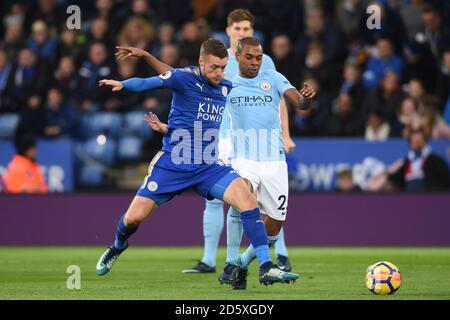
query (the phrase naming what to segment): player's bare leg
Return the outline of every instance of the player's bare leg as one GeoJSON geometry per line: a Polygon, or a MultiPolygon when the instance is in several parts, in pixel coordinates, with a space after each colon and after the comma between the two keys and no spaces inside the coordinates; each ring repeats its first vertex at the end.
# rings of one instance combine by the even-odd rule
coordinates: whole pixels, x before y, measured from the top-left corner
{"type": "Polygon", "coordinates": [[[151,199],[139,196],[135,196],[126,213],[120,218],[116,234],[116,238],[114,244],[105,251],[99,259],[96,268],[96,273],[100,276],[104,275],[110,271],[113,265],[123,251],[125,251],[128,247],[128,239],[137,229],[140,224],[157,208],[157,204],[151,199]]]}

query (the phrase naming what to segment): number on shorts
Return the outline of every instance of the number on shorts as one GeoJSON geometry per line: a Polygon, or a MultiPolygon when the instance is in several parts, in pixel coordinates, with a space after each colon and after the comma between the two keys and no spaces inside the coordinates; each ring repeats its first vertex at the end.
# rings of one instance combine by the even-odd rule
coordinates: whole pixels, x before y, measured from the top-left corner
{"type": "Polygon", "coordinates": [[[282,201],[279,207],[278,206],[278,210],[280,210],[285,211],[286,209],[285,205],[286,203],[286,199],[287,199],[286,195],[280,195],[278,199],[278,200],[282,201]]]}

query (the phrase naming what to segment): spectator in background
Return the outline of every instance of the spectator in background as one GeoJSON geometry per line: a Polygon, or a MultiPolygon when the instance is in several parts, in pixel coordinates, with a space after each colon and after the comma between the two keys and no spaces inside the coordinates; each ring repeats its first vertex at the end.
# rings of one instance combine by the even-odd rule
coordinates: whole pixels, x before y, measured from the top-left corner
{"type": "Polygon", "coordinates": [[[31,135],[21,133],[15,137],[16,154],[8,165],[3,175],[2,180],[3,188],[6,193],[48,193],[48,188],[44,177],[36,160],[37,151],[35,138],[31,135]]]}
{"type": "Polygon", "coordinates": [[[160,53],[161,47],[167,44],[174,44],[175,40],[174,41],[175,35],[175,29],[174,25],[169,22],[163,22],[158,28],[157,39],[153,42],[151,50],[151,54],[157,57],[160,57],[160,53]]]}
{"type": "Polygon", "coordinates": [[[278,72],[282,73],[290,82],[290,83],[296,87],[300,87],[301,71],[297,68],[293,66],[297,66],[300,61],[293,50],[293,47],[290,38],[285,34],[275,36],[272,40],[271,47],[272,57],[275,65],[278,72]]]}
{"type": "Polygon", "coordinates": [[[377,41],[378,56],[371,58],[368,62],[363,77],[364,81],[363,82],[366,89],[370,89],[375,88],[379,84],[386,72],[391,71],[395,72],[400,78],[403,71],[404,66],[404,62],[401,57],[395,54],[393,48],[391,41],[387,38],[382,38],[377,41]]]}
{"type": "Polygon", "coordinates": [[[359,31],[360,23],[362,18],[365,14],[368,6],[368,0],[337,0],[337,17],[339,25],[341,29],[344,33],[346,37],[347,41],[351,41],[356,38],[359,31]]]}
{"type": "Polygon", "coordinates": [[[200,49],[202,43],[204,39],[202,37],[198,25],[193,21],[189,21],[184,24],[182,28],[180,42],[179,41],[180,67],[191,65],[198,65],[198,53],[200,49]]]}
{"type": "Polygon", "coordinates": [[[424,1],[422,0],[412,0],[408,2],[400,2],[399,12],[401,16],[404,23],[406,32],[409,40],[415,39],[417,34],[422,31],[423,27],[421,16],[422,9],[424,1]]]}
{"type": "Polygon", "coordinates": [[[87,39],[87,46],[89,47],[91,43],[100,42],[106,45],[109,50],[114,50],[114,41],[110,37],[108,21],[104,18],[99,17],[94,19],[91,23],[88,34],[87,39]]]}
{"type": "Polygon", "coordinates": [[[450,97],[450,43],[449,46],[442,54],[442,59],[440,67],[440,71],[438,75],[437,88],[437,94],[439,101],[439,105],[438,109],[440,112],[444,112],[445,105],[450,97]]]}
{"type": "Polygon", "coordinates": [[[440,115],[436,110],[436,104],[432,101],[425,101],[424,108],[420,115],[420,125],[424,132],[425,132],[426,136],[435,139],[450,139],[450,125],[446,123],[440,115]]]}
{"type": "Polygon", "coordinates": [[[334,112],[328,121],[326,131],[328,136],[345,137],[351,137],[362,136],[363,131],[362,128],[363,125],[358,114],[354,109],[353,102],[350,96],[346,94],[340,94],[336,100],[334,108],[334,112]]]}
{"type": "Polygon", "coordinates": [[[107,23],[115,30],[111,30],[111,32],[115,33],[117,27],[114,23],[116,18],[118,18],[115,12],[115,7],[114,0],[95,0],[95,9],[93,12],[93,16],[91,16],[90,20],[94,19],[95,18],[100,18],[104,19],[109,22],[107,23]]]}
{"type": "Polygon", "coordinates": [[[71,30],[66,27],[64,27],[61,33],[60,42],[60,58],[68,57],[72,57],[76,63],[81,63],[83,48],[86,42],[86,38],[84,34],[75,29],[71,30]]]}
{"type": "Polygon", "coordinates": [[[74,58],[69,56],[60,58],[58,67],[54,73],[54,84],[67,100],[68,98],[73,104],[80,98],[77,94],[77,90],[79,86],[79,78],[76,72],[76,66],[74,58]]]}
{"type": "Polygon", "coordinates": [[[152,6],[150,6],[149,2],[146,0],[133,0],[131,4],[130,16],[133,16],[142,18],[148,21],[150,21],[154,24],[158,23],[157,15],[152,6]]]}
{"type": "Polygon", "coordinates": [[[322,89],[316,78],[311,75],[307,75],[303,80],[303,82],[308,82],[316,92],[316,96],[312,102],[311,107],[307,110],[301,110],[295,107],[295,110],[291,110],[291,114],[289,118],[291,127],[290,130],[294,135],[301,136],[322,136],[326,134],[326,123],[330,113],[331,97],[329,93],[322,89]]]}
{"type": "Polygon", "coordinates": [[[127,46],[136,47],[147,51],[150,49],[152,42],[155,38],[155,32],[154,28],[152,24],[146,20],[140,17],[132,17],[127,21],[125,25],[120,32],[118,36],[117,41],[120,46],[127,46]]]}
{"type": "Polygon", "coordinates": [[[406,97],[402,102],[399,109],[397,116],[397,122],[399,126],[395,128],[397,130],[397,134],[394,136],[401,136],[406,138],[408,134],[408,128],[417,128],[420,124],[420,118],[418,110],[419,110],[419,103],[414,99],[410,97],[406,97]]]}
{"type": "Polygon", "coordinates": [[[336,80],[339,73],[336,64],[328,63],[325,60],[325,49],[321,43],[313,42],[308,45],[307,54],[304,62],[303,71],[304,74],[311,74],[318,80],[320,85],[324,90],[328,91],[333,95],[337,85],[336,80]]]}
{"type": "Polygon", "coordinates": [[[407,95],[419,103],[423,103],[425,98],[427,94],[425,89],[421,80],[417,78],[413,78],[411,79],[410,79],[407,85],[407,95]]]}
{"type": "Polygon", "coordinates": [[[383,141],[389,138],[390,132],[391,131],[389,123],[385,120],[382,114],[378,111],[371,111],[368,116],[365,133],[365,139],[368,141],[383,141]]]}
{"type": "Polygon", "coordinates": [[[405,52],[410,65],[409,72],[412,76],[420,77],[427,89],[431,93],[435,93],[436,89],[436,75],[439,71],[440,62],[442,53],[450,41],[450,29],[447,21],[443,21],[443,15],[437,6],[429,1],[425,1],[422,7],[421,16],[422,28],[411,41],[405,52]]]}
{"type": "Polygon", "coordinates": [[[346,168],[342,169],[337,172],[336,181],[336,191],[341,192],[361,192],[362,190],[359,186],[354,184],[352,170],[349,168],[346,168]]]}
{"type": "Polygon", "coordinates": [[[9,23],[6,28],[4,36],[1,40],[1,47],[5,49],[10,59],[16,59],[21,49],[25,47],[25,39],[23,32],[23,28],[21,24],[15,21],[13,23],[9,23]]]}
{"type": "Polygon", "coordinates": [[[360,110],[362,102],[364,98],[365,92],[362,82],[362,78],[361,69],[359,65],[355,59],[349,58],[344,66],[343,73],[343,79],[339,91],[340,93],[347,94],[351,96],[355,106],[360,110]]]}
{"type": "Polygon", "coordinates": [[[433,154],[430,147],[427,143],[427,138],[424,129],[412,129],[409,134],[409,141],[410,149],[401,166],[394,172],[389,175],[389,180],[398,190],[415,191],[440,191],[449,190],[450,186],[450,172],[447,163],[439,155],[433,154]]]}
{"type": "Polygon", "coordinates": [[[109,95],[108,90],[98,87],[98,80],[105,78],[110,77],[113,71],[112,67],[108,61],[108,55],[106,47],[103,43],[93,43],[89,49],[89,58],[85,60],[78,72],[80,77],[78,85],[78,95],[82,98],[81,111],[85,111],[98,110],[109,95]]]}
{"type": "Polygon", "coordinates": [[[4,49],[0,49],[0,112],[8,112],[14,110],[14,105],[11,105],[12,102],[10,97],[11,97],[10,93],[12,89],[13,83],[13,73],[14,75],[13,65],[10,61],[6,52],[4,49]]]}
{"type": "Polygon", "coordinates": [[[49,36],[49,31],[44,21],[38,20],[33,23],[32,28],[32,33],[31,37],[27,40],[26,45],[33,50],[33,51],[40,59],[45,58],[54,66],[57,64],[58,52],[58,44],[57,40],[49,36]]]}
{"type": "Polygon", "coordinates": [[[345,44],[345,39],[338,27],[326,22],[324,14],[322,9],[318,7],[315,7],[308,12],[306,18],[306,25],[303,34],[300,35],[296,43],[296,50],[302,60],[306,57],[308,48],[311,43],[321,43],[324,49],[325,58],[325,62],[329,67],[333,64],[341,65],[345,61],[347,50],[345,44]]]}
{"type": "Polygon", "coordinates": [[[441,65],[440,64],[441,55],[445,48],[450,42],[450,29],[447,23],[443,22],[442,13],[440,12],[438,7],[430,3],[426,3],[423,7],[422,14],[422,21],[425,27],[424,34],[425,38],[425,42],[430,50],[433,57],[437,66],[441,65]]]}
{"type": "MultiPolygon", "coordinates": [[[[6,27],[13,25],[18,25],[23,27],[25,25],[26,21],[27,10],[25,5],[21,3],[17,2],[13,2],[10,7],[8,12],[4,15],[3,20],[1,21],[5,26],[6,27]]],[[[0,22],[0,34],[4,34],[4,31],[3,26],[0,22]]],[[[5,8],[6,10],[6,6],[5,4],[5,8]]],[[[1,10],[0,13],[1,15],[1,10]]]]}
{"type": "Polygon", "coordinates": [[[18,60],[18,64],[14,74],[14,82],[11,94],[12,103],[15,110],[19,111],[25,106],[29,97],[36,96],[36,98],[32,100],[34,101],[40,100],[45,94],[48,86],[51,80],[51,69],[45,60],[39,60],[30,48],[24,48],[19,53],[18,60]]]}
{"type": "Polygon", "coordinates": [[[369,92],[367,94],[364,101],[363,108],[364,115],[367,116],[372,111],[380,112],[383,116],[391,125],[395,124],[397,110],[403,98],[402,92],[400,91],[398,75],[396,73],[389,71],[384,76],[377,88],[373,89],[369,92]]]}
{"type": "Polygon", "coordinates": [[[74,106],[64,99],[60,91],[56,88],[52,88],[48,90],[47,101],[45,107],[46,119],[44,131],[44,136],[50,138],[57,138],[63,136],[74,136],[75,132],[76,114],[74,106]]]}
{"type": "Polygon", "coordinates": [[[33,21],[43,20],[46,26],[50,29],[49,31],[52,36],[56,35],[56,33],[59,29],[59,27],[65,23],[66,14],[64,9],[59,5],[57,0],[39,0],[37,10],[34,14],[33,21]]]}
{"type": "MultiPolygon", "coordinates": [[[[143,101],[143,93],[139,92],[125,91],[120,91],[108,97],[104,104],[104,109],[107,111],[113,111],[126,112],[138,107],[140,107],[143,101]]],[[[138,73],[136,68],[137,64],[136,59],[131,58],[118,62],[117,67],[117,74],[114,78],[121,81],[134,77],[136,77],[138,73]]]]}

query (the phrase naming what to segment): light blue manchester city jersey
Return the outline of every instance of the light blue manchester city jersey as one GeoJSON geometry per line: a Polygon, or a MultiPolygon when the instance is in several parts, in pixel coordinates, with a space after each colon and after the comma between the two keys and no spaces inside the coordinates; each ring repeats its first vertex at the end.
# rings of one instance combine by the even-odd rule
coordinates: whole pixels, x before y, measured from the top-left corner
{"type": "Polygon", "coordinates": [[[227,98],[226,113],[229,113],[230,127],[233,149],[231,158],[242,158],[259,161],[276,160],[285,160],[281,130],[279,105],[280,99],[288,89],[294,88],[290,82],[280,73],[272,69],[260,70],[259,75],[254,78],[244,78],[239,75],[234,76],[231,80],[233,88],[227,98]]]}
{"type": "MultiPolygon", "coordinates": [[[[225,69],[225,78],[229,80],[239,74],[239,68],[238,63],[235,56],[231,54],[231,50],[228,48],[228,61],[227,65],[225,69]]],[[[219,136],[222,138],[226,137],[226,134],[229,128],[229,115],[226,109],[222,117],[222,121],[220,127],[220,132],[219,136]]],[[[267,54],[263,54],[262,64],[261,66],[261,70],[270,69],[276,70],[273,60],[267,54]]]]}

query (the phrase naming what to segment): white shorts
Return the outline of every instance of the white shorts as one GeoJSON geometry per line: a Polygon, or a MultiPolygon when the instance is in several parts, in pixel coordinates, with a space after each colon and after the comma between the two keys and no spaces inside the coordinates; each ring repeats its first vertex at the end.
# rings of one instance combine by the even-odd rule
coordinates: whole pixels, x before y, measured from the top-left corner
{"type": "Polygon", "coordinates": [[[266,214],[275,220],[284,221],[286,218],[288,202],[288,194],[289,190],[287,165],[285,161],[258,161],[243,159],[232,159],[231,162],[233,168],[238,172],[240,176],[250,181],[257,197],[258,202],[261,213],[266,214]]]}
{"type": "Polygon", "coordinates": [[[218,147],[218,153],[219,151],[218,158],[219,160],[226,164],[231,164],[230,158],[232,151],[233,146],[232,145],[232,139],[230,138],[219,138],[218,147]]]}

